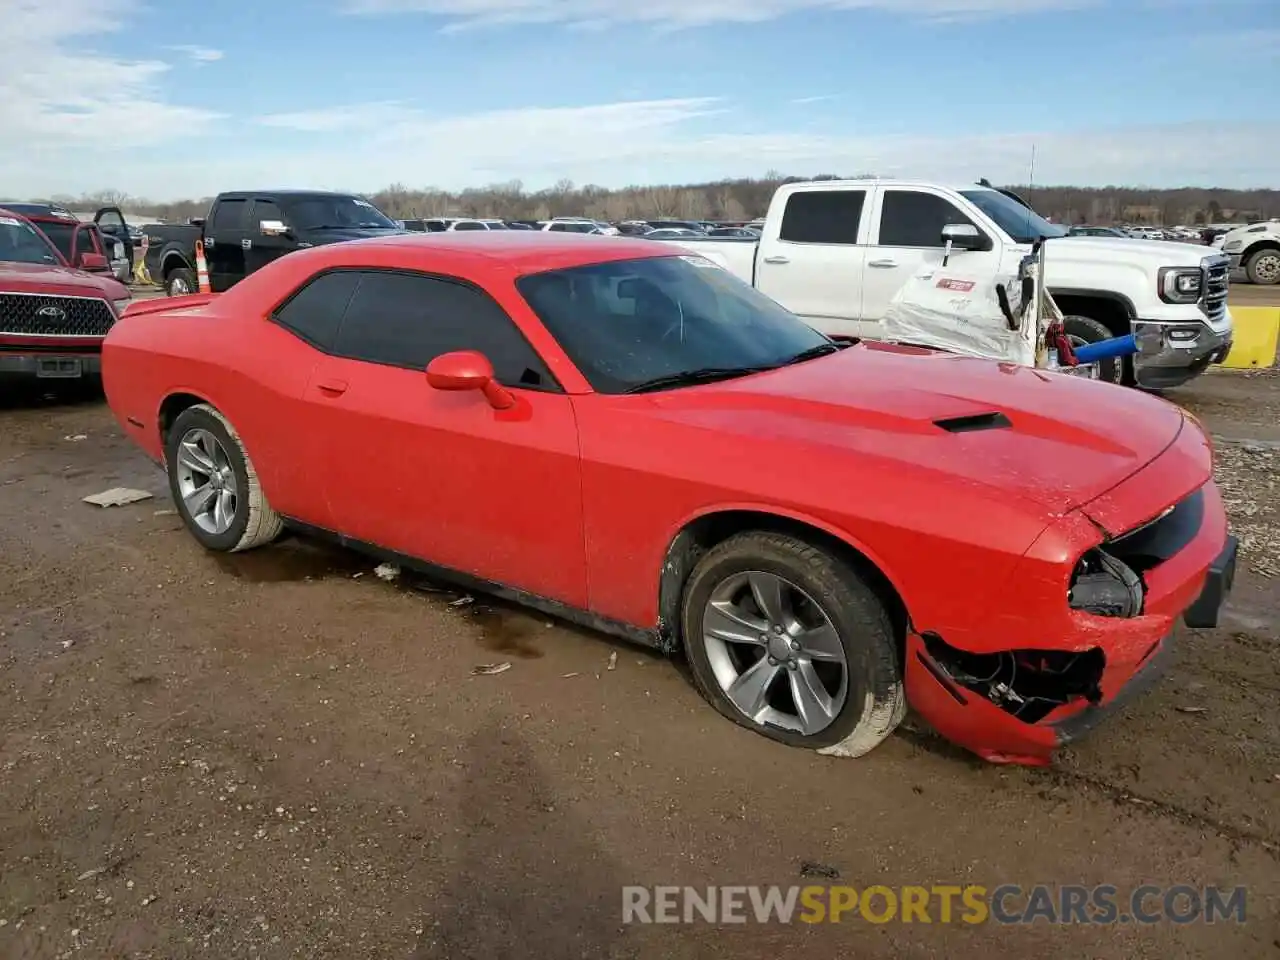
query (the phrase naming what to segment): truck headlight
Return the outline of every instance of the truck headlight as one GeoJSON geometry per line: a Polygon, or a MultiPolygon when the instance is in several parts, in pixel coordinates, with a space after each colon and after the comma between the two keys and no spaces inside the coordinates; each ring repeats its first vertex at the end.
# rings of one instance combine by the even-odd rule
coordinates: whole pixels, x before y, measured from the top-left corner
{"type": "Polygon", "coordinates": [[[131,298],[123,298],[125,299],[113,300],[112,303],[113,309],[117,317],[121,316],[123,312],[131,303],[131,298]]]}
{"type": "Polygon", "coordinates": [[[1242,248],[1244,241],[1242,240],[1234,240],[1224,243],[1223,249],[1227,252],[1232,252],[1240,250],[1242,248]]]}
{"type": "Polygon", "coordinates": [[[1164,267],[1158,271],[1158,292],[1161,299],[1168,303],[1195,303],[1200,299],[1204,281],[1203,272],[1200,267],[1164,267]]]}

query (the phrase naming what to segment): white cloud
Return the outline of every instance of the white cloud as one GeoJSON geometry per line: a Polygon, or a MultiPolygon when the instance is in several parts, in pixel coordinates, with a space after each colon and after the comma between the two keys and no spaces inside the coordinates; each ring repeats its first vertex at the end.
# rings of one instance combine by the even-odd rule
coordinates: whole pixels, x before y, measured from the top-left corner
{"type": "Polygon", "coordinates": [[[806,96],[792,99],[788,102],[794,105],[803,105],[831,101],[837,99],[836,95],[829,94],[825,95],[820,95],[806,96]]]}
{"type": "MultiPolygon", "coordinates": [[[[1275,185],[1274,157],[1280,150],[1280,127],[1270,123],[1205,123],[1059,132],[1012,131],[994,136],[873,136],[821,135],[785,128],[771,134],[707,133],[735,105],[713,97],[501,111],[458,117],[435,117],[396,103],[375,103],[264,117],[258,122],[294,131],[293,148],[268,153],[248,148],[211,157],[194,168],[140,158],[116,185],[129,192],[159,198],[185,197],[268,183],[302,187],[374,190],[398,181],[414,187],[433,185],[454,189],[515,178],[536,189],[562,178],[617,187],[630,183],[690,182],[739,176],[758,176],[773,168],[789,173],[873,173],[967,183],[985,176],[996,182],[1024,182],[1034,144],[1037,182],[1081,185],[1142,184],[1158,187],[1193,184],[1240,187],[1275,185]]],[[[86,187],[101,185],[99,174],[86,187]]]]}
{"type": "Polygon", "coordinates": [[[224,58],[224,52],[217,49],[196,45],[184,44],[168,46],[170,50],[186,54],[193,62],[199,65],[220,61],[224,58]]]}
{"type": "MultiPolygon", "coordinates": [[[[208,111],[167,103],[157,89],[169,65],[155,60],[134,61],[107,56],[80,48],[77,42],[114,31],[129,22],[136,9],[135,0],[116,0],[106,3],[89,0],[0,0],[0,132],[0,176],[13,192],[16,184],[45,178],[51,170],[66,172],[104,163],[96,151],[135,148],[191,135],[216,116],[208,111]]],[[[44,184],[48,192],[60,192],[57,181],[44,184]]],[[[112,178],[97,170],[98,185],[112,178]]]]}
{"type": "Polygon", "coordinates": [[[556,23],[594,27],[620,23],[642,23],[665,27],[694,27],[723,22],[759,23],[795,13],[866,9],[935,21],[1018,15],[1054,10],[1079,9],[1104,5],[1104,0],[646,0],[642,3],[635,0],[345,0],[345,11],[354,14],[428,13],[449,19],[448,31],[509,24],[556,23]]]}

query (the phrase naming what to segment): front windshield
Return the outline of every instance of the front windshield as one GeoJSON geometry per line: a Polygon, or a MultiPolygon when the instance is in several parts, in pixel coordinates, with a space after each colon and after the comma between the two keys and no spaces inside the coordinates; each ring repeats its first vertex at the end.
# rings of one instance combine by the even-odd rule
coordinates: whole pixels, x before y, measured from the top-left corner
{"type": "Polygon", "coordinates": [[[1017,243],[1033,243],[1042,238],[1053,238],[1065,236],[1068,232],[1066,228],[1049,222],[1029,208],[995,190],[989,189],[961,190],[962,195],[971,201],[1017,243]]]}
{"type": "Polygon", "coordinates": [[[371,204],[357,197],[316,195],[292,198],[282,204],[292,226],[300,230],[313,230],[331,228],[371,229],[400,229],[395,222],[387,217],[371,204]]]}
{"type": "Polygon", "coordinates": [[[58,264],[60,261],[56,251],[47,240],[26,221],[11,217],[0,215],[0,261],[36,264],[58,264]]]}
{"type": "Polygon", "coordinates": [[[609,394],[623,393],[654,380],[712,368],[745,371],[784,364],[804,352],[832,342],[773,301],[707,259],[696,256],[663,256],[595,264],[528,275],[516,281],[519,291],[596,391],[609,394]]]}

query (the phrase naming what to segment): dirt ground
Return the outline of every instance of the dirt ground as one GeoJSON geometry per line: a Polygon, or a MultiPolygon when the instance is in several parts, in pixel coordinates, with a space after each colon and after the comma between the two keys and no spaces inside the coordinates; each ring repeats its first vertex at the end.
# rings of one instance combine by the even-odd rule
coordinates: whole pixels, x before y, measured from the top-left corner
{"type": "Polygon", "coordinates": [[[575,628],[413,584],[381,582],[364,559],[295,540],[231,559],[204,554],[171,511],[163,475],[124,440],[99,399],[22,397],[0,411],[0,958],[564,958],[825,957],[1280,958],[1280,552],[1275,489],[1280,453],[1280,377],[1220,372],[1169,396],[1201,417],[1219,440],[1220,474],[1245,554],[1225,626],[1181,635],[1175,665],[1163,684],[1044,771],[975,762],[910,724],[864,760],[832,760],[772,744],[724,721],[702,703],[677,664],[575,628]],[[1114,926],[868,924],[738,926],[621,924],[622,885],[801,884],[804,862],[819,863],[849,884],[1187,884],[1249,887],[1246,924],[1114,926]],[[155,492],[152,501],[106,510],[80,498],[118,484],[155,492]],[[472,676],[475,665],[511,662],[498,676],[472,676]]]}

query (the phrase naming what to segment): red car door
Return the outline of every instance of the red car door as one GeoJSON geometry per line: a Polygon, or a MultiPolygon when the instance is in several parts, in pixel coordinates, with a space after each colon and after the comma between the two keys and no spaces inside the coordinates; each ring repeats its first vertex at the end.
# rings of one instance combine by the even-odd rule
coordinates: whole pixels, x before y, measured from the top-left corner
{"type": "Polygon", "coordinates": [[[326,439],[324,487],[336,530],[345,536],[575,606],[586,606],[586,582],[578,437],[571,402],[508,315],[487,294],[461,281],[404,272],[363,272],[345,311],[334,354],[319,362],[306,392],[310,420],[326,439]],[[457,350],[478,350],[490,359],[498,379],[518,395],[514,410],[495,410],[479,391],[445,392],[430,387],[424,369],[435,356],[457,350]]]}

